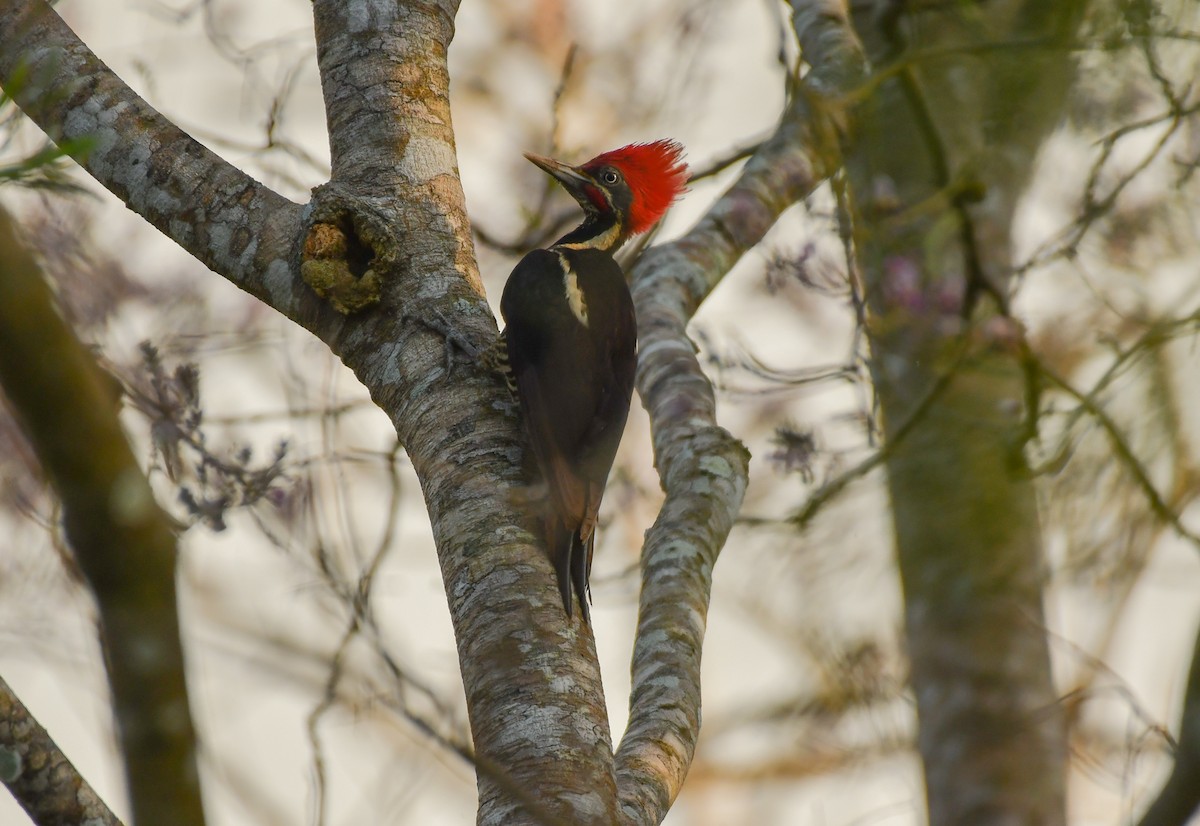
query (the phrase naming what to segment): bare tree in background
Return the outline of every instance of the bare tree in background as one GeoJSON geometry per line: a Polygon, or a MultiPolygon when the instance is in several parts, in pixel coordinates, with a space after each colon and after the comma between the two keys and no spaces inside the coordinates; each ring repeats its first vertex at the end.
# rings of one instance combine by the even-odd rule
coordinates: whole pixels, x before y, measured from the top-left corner
{"type": "MultiPolygon", "coordinates": [[[[930,823],[1064,823],[1070,705],[1053,685],[1043,599],[1047,566],[1037,502],[1039,471],[1061,469],[1075,450],[1074,425],[1089,420],[1106,436],[1150,533],[1165,526],[1194,541],[1181,516],[1193,488],[1184,469],[1165,493],[1105,404],[1104,391],[1120,369],[1171,338],[1194,334],[1194,313],[1115,330],[1115,366],[1090,390],[1077,389],[1054,342],[1031,339],[1011,308],[1024,278],[1057,260],[1073,260],[1139,167],[1114,179],[1107,162],[1126,134],[1163,126],[1171,137],[1194,129],[1195,92],[1163,68],[1158,43],[1194,48],[1199,40],[1148,0],[1120,3],[914,3],[793,0],[780,54],[799,46],[785,111],[774,134],[702,174],[748,159],[729,188],[682,238],[645,249],[629,268],[640,326],[639,394],[651,420],[655,465],[666,497],[643,546],[628,728],[613,748],[591,629],[563,617],[548,560],[513,492],[525,484],[519,423],[496,378],[453,357],[456,345],[483,346],[497,331],[484,295],[458,171],[446,59],[459,3],[313,2],[316,42],[332,159],[331,176],[302,207],[214,155],[155,111],[103,65],[42,0],[0,0],[0,84],[32,120],[118,198],[219,275],[313,334],[350,368],[387,415],[422,487],[452,617],[470,722],[470,747],[403,706],[408,721],[471,761],[477,773],[480,823],[658,823],[667,815],[691,766],[700,729],[700,665],[714,565],[739,512],[747,484],[748,452],[715,421],[715,396],[686,331],[692,315],[739,260],[760,245],[782,213],[818,192],[830,193],[845,266],[839,290],[860,334],[854,357],[868,367],[875,401],[861,412],[870,449],[860,463],[822,477],[786,524],[807,527],[828,502],[877,468],[885,474],[905,608],[905,637],[930,823]],[[1014,225],[1039,152],[1069,112],[1080,55],[1112,53],[1139,58],[1167,113],[1106,127],[1076,220],[1028,261],[1015,260],[1014,225]]],[[[54,430],[32,442],[63,503],[71,549],[98,600],[135,820],[144,823],[203,823],[195,780],[167,545],[136,551],[113,534],[94,545],[72,528],[69,489],[87,476],[53,464],[54,430]],[[153,645],[139,644],[148,624],[108,598],[139,585],[160,597],[153,645]],[[151,713],[132,690],[168,686],[169,714],[151,713]],[[158,578],[136,578],[154,560],[158,578]]],[[[265,463],[217,455],[205,442],[195,374],[143,348],[142,377],[123,388],[130,403],[153,423],[153,446],[172,479],[186,460],[201,470],[180,492],[188,515],[220,528],[228,509],[275,496],[287,456],[283,446],[265,463]]],[[[315,556],[320,578],[347,610],[346,631],[309,729],[316,746],[321,715],[339,699],[354,640],[385,637],[369,598],[382,549],[348,575],[323,548],[315,556]]],[[[1151,813],[1194,809],[1195,744],[1184,734],[1173,779],[1151,813]]],[[[819,448],[802,432],[780,428],[782,460],[810,472],[819,448]]],[[[0,721],[0,774],[20,780],[3,758],[34,748],[7,718],[0,721]]],[[[83,487],[104,501],[145,479],[111,475],[83,487]]],[[[33,379],[5,378],[10,403],[27,422],[54,425],[12,389],[33,379]]],[[[389,658],[382,657],[395,690],[438,699],[389,658]]],[[[81,423],[106,413],[104,403],[63,401],[81,423]]],[[[512,248],[543,244],[553,236],[534,226],[512,248]]],[[[812,270],[795,259],[787,264],[812,286],[812,270]]],[[[82,780],[67,767],[59,774],[75,790],[82,780]]],[[[1186,180],[1198,161],[1177,160],[1186,180]]],[[[1146,823],[1183,822],[1152,813],[1146,823]]]]}

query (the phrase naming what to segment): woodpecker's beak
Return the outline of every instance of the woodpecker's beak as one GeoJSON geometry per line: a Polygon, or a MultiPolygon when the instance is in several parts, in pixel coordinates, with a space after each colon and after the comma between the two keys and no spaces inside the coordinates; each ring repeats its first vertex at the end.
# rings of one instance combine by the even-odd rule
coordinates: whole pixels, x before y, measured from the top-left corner
{"type": "Polygon", "coordinates": [[[586,207],[590,205],[590,199],[583,189],[587,185],[594,185],[592,178],[576,168],[550,158],[536,155],[531,153],[525,153],[524,157],[557,180],[578,201],[586,207]]]}

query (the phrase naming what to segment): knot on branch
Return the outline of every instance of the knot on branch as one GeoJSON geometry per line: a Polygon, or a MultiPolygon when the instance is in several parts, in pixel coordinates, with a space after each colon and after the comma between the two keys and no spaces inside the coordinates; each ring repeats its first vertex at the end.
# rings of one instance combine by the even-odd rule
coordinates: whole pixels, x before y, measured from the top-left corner
{"type": "Polygon", "coordinates": [[[340,313],[348,316],[380,301],[383,276],[397,259],[397,245],[384,217],[363,200],[339,191],[332,184],[314,189],[312,210],[301,253],[300,272],[303,279],[319,296],[326,300],[340,313]]]}

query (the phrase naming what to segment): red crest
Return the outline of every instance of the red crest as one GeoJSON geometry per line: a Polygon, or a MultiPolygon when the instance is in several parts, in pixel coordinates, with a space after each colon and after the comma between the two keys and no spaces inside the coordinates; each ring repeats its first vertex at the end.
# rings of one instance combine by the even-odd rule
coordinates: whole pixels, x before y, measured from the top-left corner
{"type": "Polygon", "coordinates": [[[632,193],[632,202],[627,230],[631,234],[642,233],[652,227],[684,191],[690,173],[683,157],[684,147],[674,140],[664,139],[649,143],[633,144],[601,154],[581,166],[583,170],[593,174],[600,166],[610,165],[620,170],[632,193]]]}

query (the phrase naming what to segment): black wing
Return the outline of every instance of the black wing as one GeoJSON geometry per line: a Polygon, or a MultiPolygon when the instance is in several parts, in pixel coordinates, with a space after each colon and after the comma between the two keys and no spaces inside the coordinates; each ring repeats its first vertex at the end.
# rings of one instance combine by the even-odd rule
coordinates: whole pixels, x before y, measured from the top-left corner
{"type": "Polygon", "coordinates": [[[528,254],[513,271],[502,297],[501,310],[506,322],[505,338],[524,423],[538,466],[549,488],[553,513],[546,514],[546,540],[552,554],[567,613],[571,614],[571,583],[587,616],[587,593],[596,520],[604,488],[626,421],[636,365],[636,329],[632,301],[619,266],[607,254],[591,251],[558,252],[539,250],[528,254]],[[586,323],[572,310],[566,291],[564,257],[584,298],[586,323]]]}

